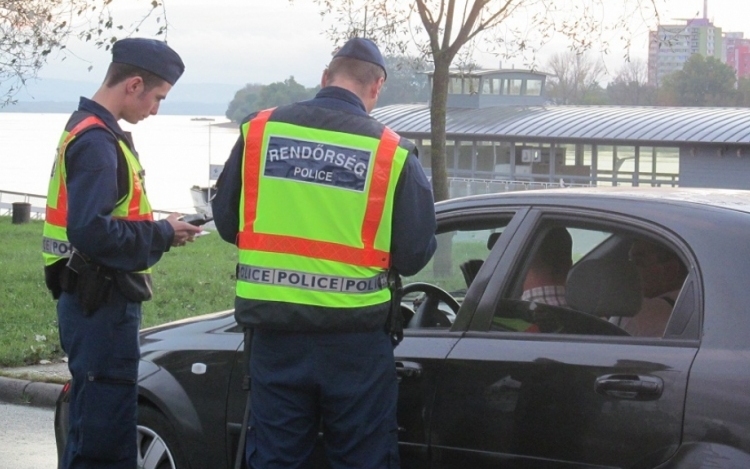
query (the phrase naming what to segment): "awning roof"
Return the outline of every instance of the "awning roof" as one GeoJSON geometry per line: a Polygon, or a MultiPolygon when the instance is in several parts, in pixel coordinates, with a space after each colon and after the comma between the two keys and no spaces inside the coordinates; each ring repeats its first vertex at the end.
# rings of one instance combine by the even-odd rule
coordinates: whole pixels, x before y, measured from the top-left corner
{"type": "MultiPolygon", "coordinates": [[[[477,109],[449,108],[447,114],[446,129],[448,138],[480,138],[484,140],[503,140],[553,142],[582,142],[606,144],[623,143],[646,145],[651,144],[671,145],[678,144],[731,144],[750,145],[750,108],[714,108],[607,106],[550,106],[532,107],[503,106],[477,109]]],[[[430,121],[429,108],[426,104],[389,105],[374,110],[371,115],[405,137],[416,138],[428,138],[430,134],[430,121]]]]}

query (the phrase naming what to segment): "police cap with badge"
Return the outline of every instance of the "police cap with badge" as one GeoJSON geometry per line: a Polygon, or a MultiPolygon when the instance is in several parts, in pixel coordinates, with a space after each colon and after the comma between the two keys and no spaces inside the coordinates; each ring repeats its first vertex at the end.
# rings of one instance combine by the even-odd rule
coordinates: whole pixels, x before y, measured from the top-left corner
{"type": "Polygon", "coordinates": [[[387,73],[383,57],[377,46],[371,39],[355,37],[348,40],[334,55],[334,59],[338,57],[347,57],[372,63],[382,68],[387,79],[387,73]]]}
{"type": "Polygon", "coordinates": [[[171,85],[175,84],[184,71],[185,67],[179,55],[164,42],[158,40],[143,38],[127,38],[115,42],[112,48],[112,62],[125,64],[134,66],[160,77],[171,85]]]}

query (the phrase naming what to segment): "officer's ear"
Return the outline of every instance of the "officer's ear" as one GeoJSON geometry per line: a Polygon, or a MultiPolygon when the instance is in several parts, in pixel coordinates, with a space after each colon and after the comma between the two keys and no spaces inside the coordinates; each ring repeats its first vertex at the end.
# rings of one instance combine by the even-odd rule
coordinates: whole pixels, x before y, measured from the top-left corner
{"type": "Polygon", "coordinates": [[[137,75],[127,78],[124,82],[125,90],[127,94],[139,94],[144,89],[145,85],[142,77],[137,75]]]}
{"type": "Polygon", "coordinates": [[[381,77],[371,84],[369,88],[369,94],[371,99],[377,100],[382,89],[385,79],[381,77]]]}
{"type": "Polygon", "coordinates": [[[328,75],[329,71],[327,67],[323,70],[323,71],[321,79],[321,84],[320,82],[321,88],[325,88],[327,85],[329,78],[328,80],[328,75]]]}

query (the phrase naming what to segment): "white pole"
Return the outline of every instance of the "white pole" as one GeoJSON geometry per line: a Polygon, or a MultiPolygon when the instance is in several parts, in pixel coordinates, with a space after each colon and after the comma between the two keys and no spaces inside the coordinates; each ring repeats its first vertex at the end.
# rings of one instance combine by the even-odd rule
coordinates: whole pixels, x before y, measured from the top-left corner
{"type": "Polygon", "coordinates": [[[211,196],[211,120],[208,123],[208,177],[207,194],[207,198],[206,200],[207,204],[210,204],[211,196]]]}
{"type": "Polygon", "coordinates": [[[206,209],[210,209],[211,191],[211,183],[212,179],[211,168],[211,142],[212,122],[216,120],[212,118],[210,119],[206,119],[208,123],[208,178],[206,192],[206,209]]]}

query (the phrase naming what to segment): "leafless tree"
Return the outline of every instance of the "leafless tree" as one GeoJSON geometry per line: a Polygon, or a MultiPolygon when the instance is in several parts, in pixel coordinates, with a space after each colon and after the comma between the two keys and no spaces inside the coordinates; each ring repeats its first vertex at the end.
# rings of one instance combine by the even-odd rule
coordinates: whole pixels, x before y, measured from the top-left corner
{"type": "Polygon", "coordinates": [[[642,59],[633,59],[623,65],[615,77],[610,83],[607,88],[607,93],[611,104],[628,105],[656,105],[656,88],[648,83],[648,70],[647,65],[642,59]]]}
{"type": "Polygon", "coordinates": [[[591,104],[595,94],[600,94],[602,90],[599,84],[606,72],[603,62],[586,53],[577,53],[573,51],[569,51],[552,55],[547,63],[548,71],[553,75],[549,81],[548,96],[554,99],[559,104],[591,104]]]}
{"type": "Polygon", "coordinates": [[[139,20],[127,25],[116,22],[112,12],[112,6],[116,0],[3,0],[0,4],[0,108],[14,101],[13,97],[24,85],[27,80],[35,77],[53,52],[60,51],[64,53],[68,39],[76,37],[107,49],[120,37],[139,30],[150,17],[155,21],[155,35],[166,35],[167,28],[166,13],[163,2],[159,0],[137,0],[143,7],[143,14],[139,20]]]}
{"type": "Polygon", "coordinates": [[[434,67],[431,100],[431,155],[433,190],[436,201],[449,198],[445,150],[446,108],[450,68],[465,48],[477,48],[506,57],[528,57],[533,64],[535,52],[540,45],[562,35],[569,39],[569,47],[576,52],[588,51],[596,40],[606,52],[612,39],[623,40],[626,45],[623,55],[627,56],[635,17],[649,23],[657,14],[657,0],[520,0],[312,0],[321,7],[321,13],[334,24],[327,33],[335,42],[342,43],[347,38],[357,35],[371,37],[390,55],[398,55],[414,49],[431,60],[434,67]],[[613,19],[605,24],[604,17],[613,19]]]}

